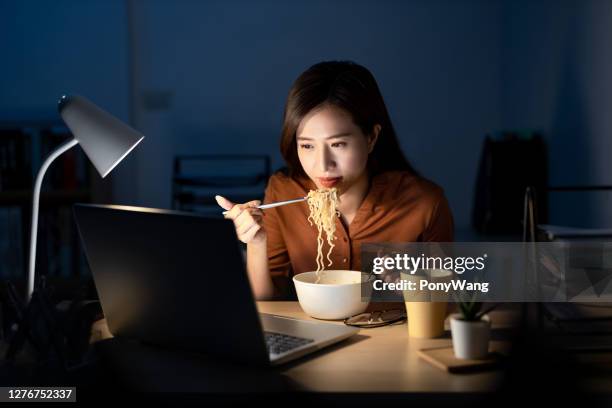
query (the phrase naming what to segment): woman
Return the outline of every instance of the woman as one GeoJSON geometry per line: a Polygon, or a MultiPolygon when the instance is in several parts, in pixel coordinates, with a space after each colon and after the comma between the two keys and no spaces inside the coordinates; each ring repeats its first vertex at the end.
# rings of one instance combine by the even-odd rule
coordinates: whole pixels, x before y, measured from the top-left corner
{"type": "MultiPolygon", "coordinates": [[[[450,210],[441,188],[418,175],[402,154],[383,99],[373,76],[367,69],[355,63],[333,61],[316,64],[300,75],[291,88],[286,102],[280,148],[287,165],[287,171],[274,173],[269,180],[264,199],[265,203],[305,197],[310,190],[337,187],[340,217],[336,221],[336,239],[329,266],[326,258],[325,269],[341,269],[360,270],[360,243],[433,241],[446,242],[453,240],[453,222],[450,210]]],[[[223,197],[216,196],[219,205],[229,211],[226,216],[234,221],[239,240],[247,244],[247,270],[256,299],[284,298],[292,293],[291,277],[302,272],[317,270],[317,229],[308,222],[309,209],[306,202],[262,210],[255,208],[261,201],[235,204],[223,197]]]]}

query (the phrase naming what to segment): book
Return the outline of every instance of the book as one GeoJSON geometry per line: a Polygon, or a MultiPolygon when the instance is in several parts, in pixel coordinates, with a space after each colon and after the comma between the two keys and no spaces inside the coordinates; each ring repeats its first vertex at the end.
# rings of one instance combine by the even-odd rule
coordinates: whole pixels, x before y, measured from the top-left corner
{"type": "Polygon", "coordinates": [[[5,279],[16,277],[25,273],[24,268],[25,255],[23,251],[23,239],[21,221],[21,208],[17,206],[0,207],[0,224],[3,228],[0,228],[0,278],[5,279]]]}
{"type": "Polygon", "coordinates": [[[4,129],[0,129],[0,191],[7,191],[28,189],[32,183],[30,159],[31,159],[29,142],[30,144],[30,139],[27,134],[20,130],[4,129]]]}

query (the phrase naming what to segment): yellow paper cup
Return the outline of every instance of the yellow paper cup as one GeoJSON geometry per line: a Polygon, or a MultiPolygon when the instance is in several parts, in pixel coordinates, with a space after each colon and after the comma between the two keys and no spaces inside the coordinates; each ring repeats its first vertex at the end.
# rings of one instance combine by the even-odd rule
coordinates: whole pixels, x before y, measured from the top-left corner
{"type": "Polygon", "coordinates": [[[424,279],[430,282],[435,283],[450,282],[452,278],[452,271],[437,269],[419,270],[413,275],[402,273],[401,278],[406,281],[415,282],[416,290],[407,290],[403,291],[408,319],[408,329],[410,337],[421,338],[432,338],[440,336],[444,333],[444,322],[447,315],[448,295],[442,291],[424,289],[420,289],[420,281],[424,279]]]}

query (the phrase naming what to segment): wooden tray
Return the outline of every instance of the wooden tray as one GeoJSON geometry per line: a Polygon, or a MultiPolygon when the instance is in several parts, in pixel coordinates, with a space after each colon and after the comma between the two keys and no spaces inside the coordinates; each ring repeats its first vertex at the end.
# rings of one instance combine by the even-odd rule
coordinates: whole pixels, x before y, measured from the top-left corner
{"type": "Polygon", "coordinates": [[[455,357],[452,346],[448,346],[432,348],[420,349],[418,352],[419,357],[427,361],[433,365],[445,371],[452,373],[463,373],[499,368],[505,357],[504,353],[507,349],[507,346],[500,346],[494,347],[491,345],[490,349],[492,350],[489,354],[487,358],[478,360],[466,359],[459,359],[455,357]]]}

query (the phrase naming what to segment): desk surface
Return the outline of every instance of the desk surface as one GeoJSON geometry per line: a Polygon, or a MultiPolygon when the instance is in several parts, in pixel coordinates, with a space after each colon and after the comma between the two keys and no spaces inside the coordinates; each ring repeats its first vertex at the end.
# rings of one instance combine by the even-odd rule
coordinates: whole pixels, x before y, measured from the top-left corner
{"type": "MultiPolygon", "coordinates": [[[[449,331],[443,337],[432,339],[415,339],[409,337],[406,323],[397,325],[362,330],[356,336],[337,344],[280,367],[280,371],[305,390],[327,392],[423,392],[427,393],[440,392],[486,392],[496,390],[503,377],[502,371],[498,370],[466,374],[452,374],[444,372],[418,357],[417,351],[422,348],[452,345],[449,331]]],[[[311,320],[315,320],[305,314],[297,302],[258,302],[258,308],[260,312],[311,320]]],[[[511,310],[500,310],[492,312],[493,337],[501,330],[510,328],[518,313],[511,310]]],[[[96,339],[112,337],[102,319],[94,324],[92,336],[96,339]]],[[[499,342],[493,342],[493,346],[498,346],[499,342]]],[[[332,324],[343,324],[341,321],[332,324]]]]}
{"type": "MultiPolygon", "coordinates": [[[[433,339],[415,339],[409,337],[407,323],[399,325],[387,326],[371,329],[362,329],[359,334],[345,341],[282,368],[283,373],[307,390],[330,392],[481,392],[494,391],[501,382],[503,374],[500,370],[468,374],[448,374],[416,356],[419,348],[451,346],[450,332],[446,332],[444,337],[433,339]]],[[[313,320],[304,313],[297,302],[258,302],[258,308],[260,312],[313,320]]],[[[491,313],[493,331],[511,327],[518,313],[512,311],[502,310],[491,313]]],[[[446,325],[448,331],[448,319],[446,325]]]]}

